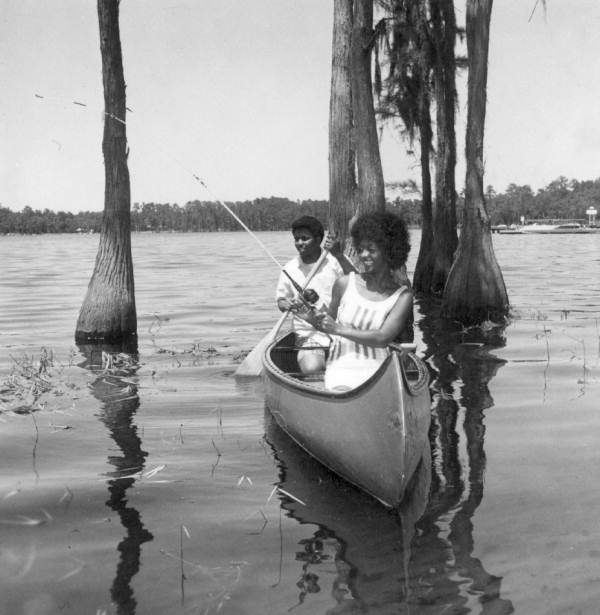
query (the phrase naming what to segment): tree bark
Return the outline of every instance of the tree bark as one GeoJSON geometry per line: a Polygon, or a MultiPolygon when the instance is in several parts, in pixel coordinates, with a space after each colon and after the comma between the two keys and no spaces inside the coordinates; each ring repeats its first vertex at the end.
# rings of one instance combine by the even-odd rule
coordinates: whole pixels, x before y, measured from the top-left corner
{"type": "Polygon", "coordinates": [[[455,173],[456,159],[455,109],[457,95],[455,80],[455,55],[456,23],[453,0],[431,0],[431,16],[434,39],[435,58],[434,67],[434,94],[436,102],[437,147],[435,175],[434,232],[434,261],[431,285],[431,293],[441,295],[451,267],[458,241],[457,234],[455,173]]]}
{"type": "Polygon", "coordinates": [[[428,23],[427,6],[424,1],[412,6],[411,19],[415,23],[417,47],[424,53],[425,60],[421,60],[417,65],[419,81],[418,108],[418,117],[420,148],[420,157],[422,192],[422,227],[420,247],[413,277],[413,287],[416,292],[430,294],[432,285],[434,262],[434,236],[431,169],[430,165],[433,140],[431,117],[431,104],[430,83],[432,46],[428,23]]]}
{"type": "Polygon", "coordinates": [[[349,235],[349,223],[355,211],[356,177],[355,170],[355,157],[353,132],[352,91],[352,72],[351,68],[352,54],[353,0],[334,0],[334,15],[332,53],[332,67],[329,124],[329,225],[340,241],[342,246],[346,246],[349,235]]]}
{"type": "Polygon", "coordinates": [[[494,255],[489,218],[485,205],[483,178],[484,173],[483,154],[484,130],[486,106],[487,69],[489,45],[489,27],[493,0],[467,0],[466,22],[468,61],[468,107],[466,137],[466,174],[464,219],[455,261],[451,269],[443,296],[442,307],[443,314],[464,324],[477,324],[487,320],[497,321],[506,317],[509,307],[508,298],[502,274],[494,255]]]}
{"type": "Polygon", "coordinates": [[[119,0],[98,0],[97,4],[99,23],[105,109],[104,133],[102,146],[105,166],[105,203],[98,250],[93,274],[78,319],[75,335],[77,342],[94,341],[114,342],[136,336],[137,328],[130,228],[130,185],[127,158],[125,86],[119,28],[119,0]]]}
{"type": "Polygon", "coordinates": [[[385,192],[374,106],[371,69],[371,54],[374,40],[373,31],[373,0],[354,0],[352,48],[352,99],[355,134],[358,187],[358,212],[363,213],[369,211],[385,209],[385,192]]]}
{"type": "MultiPolygon", "coordinates": [[[[422,201],[421,209],[422,217],[421,238],[418,256],[413,277],[413,287],[415,292],[430,293],[432,284],[434,260],[434,232],[433,223],[430,157],[432,138],[432,131],[429,113],[429,103],[427,102],[426,116],[422,113],[419,129],[420,135],[420,161],[421,167],[422,201]]],[[[424,92],[423,96],[429,100],[424,92]]]]}

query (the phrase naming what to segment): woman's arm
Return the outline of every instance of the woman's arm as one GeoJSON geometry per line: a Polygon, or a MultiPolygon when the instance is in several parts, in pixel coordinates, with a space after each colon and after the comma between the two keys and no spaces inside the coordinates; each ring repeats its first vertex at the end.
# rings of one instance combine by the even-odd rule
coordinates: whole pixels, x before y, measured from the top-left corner
{"type": "Polygon", "coordinates": [[[335,321],[331,314],[322,316],[316,327],[319,330],[329,334],[341,336],[361,344],[379,347],[384,347],[395,339],[398,334],[404,329],[412,312],[413,304],[413,293],[405,286],[398,299],[389,313],[380,329],[366,330],[357,329],[344,325],[335,321]]]}
{"type": "Polygon", "coordinates": [[[337,318],[337,315],[342,296],[343,296],[347,288],[349,279],[349,275],[344,275],[336,280],[332,288],[332,297],[327,314],[334,320],[337,318]]]}

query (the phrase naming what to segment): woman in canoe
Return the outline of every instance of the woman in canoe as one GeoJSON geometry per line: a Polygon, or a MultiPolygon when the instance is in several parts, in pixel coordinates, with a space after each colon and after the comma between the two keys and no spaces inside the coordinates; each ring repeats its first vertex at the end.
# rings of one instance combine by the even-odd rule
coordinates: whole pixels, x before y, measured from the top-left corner
{"type": "Polygon", "coordinates": [[[409,234],[404,221],[398,216],[390,212],[367,213],[358,218],[351,228],[352,240],[363,269],[361,273],[352,272],[336,280],[328,313],[314,315],[311,320],[316,329],[332,336],[325,374],[325,388],[332,390],[345,390],[354,388],[372,375],[389,354],[387,344],[398,339],[406,341],[406,335],[412,324],[413,304],[413,295],[409,284],[398,280],[393,271],[403,270],[410,249],[409,234]]]}

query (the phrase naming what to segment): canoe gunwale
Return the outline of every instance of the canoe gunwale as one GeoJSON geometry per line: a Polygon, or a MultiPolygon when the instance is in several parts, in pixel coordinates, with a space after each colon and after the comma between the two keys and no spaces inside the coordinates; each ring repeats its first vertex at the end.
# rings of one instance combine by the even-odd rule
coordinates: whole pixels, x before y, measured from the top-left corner
{"type": "Polygon", "coordinates": [[[405,352],[404,356],[411,360],[418,371],[418,379],[415,381],[408,378],[405,367],[400,359],[401,353],[393,349],[374,374],[355,388],[343,391],[333,391],[318,387],[308,382],[303,381],[288,374],[278,367],[271,358],[271,352],[276,346],[281,344],[295,334],[290,333],[285,336],[276,340],[269,345],[263,356],[263,365],[269,376],[276,379],[282,384],[300,391],[306,394],[323,399],[338,400],[347,400],[360,395],[365,389],[369,388],[382,378],[392,361],[398,361],[405,390],[411,396],[418,396],[426,386],[428,388],[429,378],[427,370],[423,362],[415,354],[405,352]]]}

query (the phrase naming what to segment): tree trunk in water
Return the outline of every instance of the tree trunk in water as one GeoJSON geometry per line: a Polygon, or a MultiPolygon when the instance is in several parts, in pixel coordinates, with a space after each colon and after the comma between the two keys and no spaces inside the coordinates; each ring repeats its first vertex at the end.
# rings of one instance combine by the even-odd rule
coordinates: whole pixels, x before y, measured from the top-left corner
{"type": "Polygon", "coordinates": [[[355,157],[353,135],[351,52],[353,19],[353,0],[334,0],[334,14],[332,56],[332,67],[329,122],[329,224],[344,247],[349,236],[349,223],[355,211],[356,178],[355,173],[355,157]]]}
{"type": "Polygon", "coordinates": [[[373,29],[373,0],[354,0],[354,17],[352,43],[352,99],[355,134],[358,187],[358,210],[362,213],[370,211],[385,209],[385,193],[373,99],[371,68],[371,54],[374,42],[373,29]]]}
{"type": "Polygon", "coordinates": [[[434,260],[434,238],[430,162],[430,155],[432,139],[432,132],[429,114],[429,104],[427,100],[426,118],[423,112],[420,121],[420,144],[421,152],[420,157],[422,185],[422,227],[420,247],[413,278],[413,287],[415,292],[430,293],[432,281],[434,260]]]}
{"type": "Polygon", "coordinates": [[[78,319],[75,336],[78,343],[93,340],[108,342],[123,340],[136,335],[137,330],[130,228],[130,184],[127,163],[125,84],[123,70],[119,28],[119,0],[98,0],[98,8],[105,108],[103,151],[105,167],[105,203],[98,251],[93,274],[78,319]]]}
{"type": "Polygon", "coordinates": [[[442,302],[443,315],[466,324],[477,324],[487,320],[497,321],[506,317],[509,307],[507,294],[502,274],[494,255],[489,219],[485,206],[483,180],[484,169],[483,160],[483,149],[486,102],[487,69],[489,42],[489,26],[493,0],[467,0],[466,30],[469,68],[468,79],[468,109],[466,139],[466,159],[467,163],[464,218],[456,258],[449,275],[442,302]]]}
{"type": "Polygon", "coordinates": [[[456,226],[456,199],[455,178],[456,156],[455,115],[456,96],[455,73],[455,52],[456,24],[453,0],[431,0],[431,16],[434,34],[435,59],[434,70],[434,93],[436,101],[437,145],[435,182],[434,229],[434,264],[431,287],[431,292],[438,295],[442,294],[453,260],[458,240],[456,226]]]}

